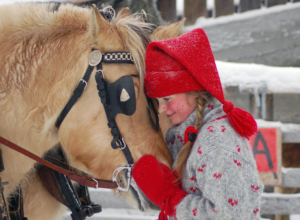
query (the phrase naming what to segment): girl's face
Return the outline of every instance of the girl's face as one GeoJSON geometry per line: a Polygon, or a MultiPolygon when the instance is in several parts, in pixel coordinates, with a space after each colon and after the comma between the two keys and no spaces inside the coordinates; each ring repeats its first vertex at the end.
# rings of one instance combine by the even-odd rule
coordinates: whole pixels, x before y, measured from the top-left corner
{"type": "Polygon", "coordinates": [[[188,93],[178,93],[180,94],[176,94],[169,96],[158,98],[157,98],[159,106],[158,111],[159,114],[163,113],[167,115],[173,125],[177,125],[180,124],[196,109],[197,105],[197,95],[188,93]]]}

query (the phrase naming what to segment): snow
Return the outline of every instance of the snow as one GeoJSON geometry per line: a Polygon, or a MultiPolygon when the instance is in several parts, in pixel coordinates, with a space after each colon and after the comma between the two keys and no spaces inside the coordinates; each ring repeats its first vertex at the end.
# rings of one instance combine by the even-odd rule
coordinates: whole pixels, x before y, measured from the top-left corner
{"type": "Polygon", "coordinates": [[[213,0],[207,0],[206,6],[207,10],[213,10],[215,6],[215,1],[213,0]]]}
{"type": "Polygon", "coordinates": [[[300,220],[300,215],[299,215],[293,214],[295,215],[290,215],[290,220],[300,220]]]}
{"type": "MultiPolygon", "coordinates": [[[[125,219],[148,220],[156,220],[158,217],[158,212],[142,212],[138,210],[132,209],[114,209],[104,208],[106,209],[102,209],[102,211],[93,215],[92,219],[121,219],[119,220],[125,219]]],[[[70,216],[71,212],[66,212],[65,214],[65,218],[63,219],[66,219],[66,217],[70,216]]]]}
{"type": "Polygon", "coordinates": [[[262,193],[262,197],[267,198],[275,197],[276,198],[288,198],[286,197],[292,198],[290,197],[296,198],[300,198],[300,194],[296,193],[298,194],[289,194],[273,193],[262,193]]]}
{"type": "MultiPolygon", "coordinates": [[[[176,4],[177,14],[181,14],[182,16],[184,9],[183,11],[184,7],[184,0],[176,0],[176,4]]],[[[213,0],[206,0],[206,6],[207,10],[213,10],[215,3],[215,1],[213,0]]],[[[234,5],[238,5],[240,1],[241,0],[234,0],[234,5]]]]}
{"type": "MultiPolygon", "coordinates": [[[[93,215],[93,219],[98,217],[100,219],[121,219],[119,220],[126,219],[130,219],[135,220],[133,219],[140,220],[156,220],[158,217],[159,212],[142,212],[138,210],[132,209],[116,209],[104,208],[106,209],[102,209],[101,213],[98,213],[93,215]]],[[[71,212],[68,212],[64,215],[66,216],[70,216],[71,212]]]]}
{"type": "Polygon", "coordinates": [[[253,91],[254,88],[260,87],[266,84],[268,93],[300,93],[300,68],[292,67],[276,67],[268,66],[260,64],[255,64],[233,63],[221,61],[216,61],[217,68],[219,72],[220,77],[223,87],[232,86],[238,86],[241,92],[246,91],[253,91]]]}
{"type": "Polygon", "coordinates": [[[289,172],[295,172],[296,170],[296,173],[299,169],[300,171],[300,168],[289,168],[281,167],[281,172],[285,174],[287,174],[289,172]]]}
{"type": "Polygon", "coordinates": [[[285,124],[278,121],[266,121],[262,119],[256,119],[257,125],[259,128],[263,128],[276,127],[280,128],[282,132],[287,133],[295,133],[299,132],[300,134],[300,126],[299,124],[295,124],[289,123],[285,124]]]}
{"type": "MultiPolygon", "coordinates": [[[[260,9],[252,10],[241,13],[236,13],[232,15],[222,16],[215,18],[206,18],[202,17],[198,18],[195,24],[190,26],[185,27],[184,31],[190,31],[196,28],[198,28],[215,25],[228,23],[230,22],[244,20],[261,16],[290,10],[300,8],[300,2],[296,2],[294,3],[287,3],[284,5],[277,5],[269,8],[263,7],[260,9]]],[[[207,8],[211,9],[215,6],[211,5],[214,3],[209,3],[208,5],[207,3],[207,8]]]]}

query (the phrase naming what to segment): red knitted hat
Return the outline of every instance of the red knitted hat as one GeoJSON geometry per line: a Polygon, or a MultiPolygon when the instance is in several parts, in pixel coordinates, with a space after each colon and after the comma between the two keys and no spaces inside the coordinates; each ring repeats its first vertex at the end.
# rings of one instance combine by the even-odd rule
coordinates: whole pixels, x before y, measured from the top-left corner
{"type": "Polygon", "coordinates": [[[167,40],[151,42],[148,46],[146,52],[146,58],[145,89],[148,96],[152,98],[163,97],[175,94],[188,92],[205,90],[210,93],[223,104],[223,109],[227,114],[229,120],[235,129],[240,135],[249,138],[257,129],[256,122],[251,114],[239,108],[234,108],[233,103],[225,100],[224,94],[212,51],[207,37],[203,29],[196,29],[181,36],[167,40]]]}

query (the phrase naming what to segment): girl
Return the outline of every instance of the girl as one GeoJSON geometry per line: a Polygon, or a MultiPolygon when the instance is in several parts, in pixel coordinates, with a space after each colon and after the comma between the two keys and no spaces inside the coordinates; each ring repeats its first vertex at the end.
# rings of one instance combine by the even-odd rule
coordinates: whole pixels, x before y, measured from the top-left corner
{"type": "Polygon", "coordinates": [[[166,219],[175,216],[178,220],[187,219],[207,219],[238,220],[259,219],[260,196],[263,190],[263,184],[259,179],[254,158],[247,139],[256,132],[257,128],[254,118],[248,113],[239,108],[234,108],[232,102],[225,100],[220,80],[207,36],[202,29],[197,29],[176,38],[160,41],[152,42],[148,45],[146,53],[146,62],[145,87],[147,95],[152,98],[157,98],[159,105],[159,112],[167,115],[173,125],[167,132],[165,138],[174,161],[172,173],[167,166],[159,163],[155,157],[148,155],[141,158],[133,168],[133,176],[136,182],[149,199],[161,208],[159,219],[166,219]]]}

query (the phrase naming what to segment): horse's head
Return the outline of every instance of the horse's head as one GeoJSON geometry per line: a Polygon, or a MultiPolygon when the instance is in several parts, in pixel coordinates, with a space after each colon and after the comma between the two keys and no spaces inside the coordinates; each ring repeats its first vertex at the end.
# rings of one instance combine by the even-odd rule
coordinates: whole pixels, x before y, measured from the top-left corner
{"type": "MultiPolygon", "coordinates": [[[[146,154],[150,154],[156,156],[160,162],[171,165],[171,158],[163,138],[161,131],[156,131],[153,127],[149,118],[148,113],[146,98],[144,93],[143,80],[145,48],[150,38],[149,31],[151,26],[132,16],[128,13],[128,9],[122,10],[115,19],[110,22],[104,19],[95,6],[90,11],[90,15],[85,36],[81,36],[82,41],[86,44],[86,49],[81,51],[76,70],[74,75],[82,77],[83,73],[87,67],[88,57],[93,47],[97,49],[103,54],[109,52],[128,51],[133,58],[135,65],[122,63],[102,63],[103,71],[106,82],[111,83],[115,82],[123,76],[130,76],[133,81],[136,103],[136,110],[133,115],[117,114],[115,120],[121,134],[130,150],[130,151],[135,162],[142,156],[146,154]]],[[[114,150],[111,146],[112,136],[109,129],[104,108],[99,98],[95,78],[95,68],[88,82],[86,89],[67,115],[59,128],[59,139],[63,147],[67,153],[70,164],[86,171],[98,178],[111,179],[113,171],[118,167],[126,165],[126,161],[122,150],[118,149],[114,150]]],[[[72,53],[79,51],[82,46],[74,44],[72,53]]],[[[73,88],[78,84],[75,82],[73,88]]]]}
{"type": "MultiPolygon", "coordinates": [[[[129,64],[103,64],[103,69],[105,80],[110,83],[115,82],[123,76],[129,75],[133,80],[136,99],[136,110],[134,114],[130,116],[122,114],[118,114],[115,119],[120,131],[130,150],[135,161],[145,154],[151,154],[157,157],[159,161],[170,166],[172,161],[169,153],[166,147],[161,130],[157,131],[154,129],[148,115],[148,108],[144,91],[143,78],[144,68],[145,48],[150,40],[150,36],[147,32],[152,28],[149,25],[133,18],[129,13],[128,9],[123,9],[113,21],[109,22],[103,18],[96,8],[91,9],[90,23],[88,32],[91,37],[90,48],[98,48],[102,53],[120,51],[129,51],[133,58],[135,65],[129,64]]],[[[70,163],[90,172],[98,178],[103,178],[110,179],[113,171],[118,167],[126,164],[125,158],[121,150],[113,150],[110,145],[112,138],[108,127],[105,113],[96,89],[96,82],[92,73],[89,84],[80,99],[61,126],[59,133],[60,135],[60,141],[69,154],[70,163]]],[[[133,186],[125,196],[128,202],[135,207],[142,209],[153,209],[154,207],[133,182],[133,186]]],[[[151,37],[153,39],[165,39],[178,36],[181,32],[183,21],[176,24],[158,28],[151,37]]],[[[163,120],[163,129],[166,129],[166,120],[163,120]]]]}

